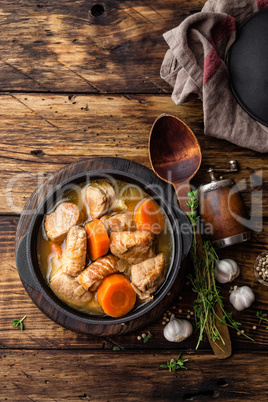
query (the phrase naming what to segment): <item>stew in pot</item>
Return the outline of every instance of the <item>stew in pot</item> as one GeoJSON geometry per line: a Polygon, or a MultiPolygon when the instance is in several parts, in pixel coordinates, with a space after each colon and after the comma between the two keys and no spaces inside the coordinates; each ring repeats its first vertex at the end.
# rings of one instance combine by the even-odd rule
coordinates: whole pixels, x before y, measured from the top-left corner
{"type": "Polygon", "coordinates": [[[107,314],[113,317],[121,317],[140,304],[153,299],[154,294],[164,281],[170,263],[172,246],[170,225],[164,213],[157,203],[138,186],[117,180],[112,181],[99,179],[79,185],[68,191],[60,198],[45,216],[38,234],[37,251],[40,268],[45,279],[52,290],[60,299],[72,307],[86,313],[102,315],[107,314]]]}

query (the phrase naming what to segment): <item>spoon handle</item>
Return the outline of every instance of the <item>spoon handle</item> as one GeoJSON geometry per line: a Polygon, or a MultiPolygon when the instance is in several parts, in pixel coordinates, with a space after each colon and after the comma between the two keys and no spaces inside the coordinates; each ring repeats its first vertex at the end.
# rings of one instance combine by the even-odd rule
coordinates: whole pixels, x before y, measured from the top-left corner
{"type": "MultiPolygon", "coordinates": [[[[232,352],[232,347],[231,340],[228,327],[226,324],[221,324],[217,326],[218,330],[219,333],[224,342],[224,343],[220,340],[215,341],[214,343],[212,339],[208,338],[211,347],[214,353],[218,359],[225,359],[231,356],[232,352]]],[[[220,320],[219,321],[222,319],[223,315],[222,311],[219,305],[217,305],[217,308],[216,313],[220,320]]]]}
{"type": "MultiPolygon", "coordinates": [[[[224,341],[219,340],[215,342],[208,337],[209,342],[213,351],[217,358],[222,359],[228,358],[232,353],[232,348],[230,336],[228,326],[222,323],[222,324],[218,325],[218,330],[221,337],[224,341]]],[[[185,213],[189,212],[189,207],[185,204],[189,199],[188,194],[191,190],[189,181],[182,183],[175,183],[173,184],[176,191],[179,203],[181,208],[185,213]]],[[[202,246],[203,244],[202,237],[200,233],[196,233],[196,238],[198,246],[197,249],[197,254],[199,258],[204,258],[204,255],[202,246]]],[[[223,315],[222,311],[219,305],[217,305],[217,315],[221,321],[223,315]]]]}
{"type": "Polygon", "coordinates": [[[189,212],[189,208],[186,204],[187,201],[189,200],[188,193],[191,192],[191,189],[189,181],[185,181],[187,182],[175,183],[173,183],[173,185],[175,189],[180,206],[180,207],[185,213],[189,212]]]}

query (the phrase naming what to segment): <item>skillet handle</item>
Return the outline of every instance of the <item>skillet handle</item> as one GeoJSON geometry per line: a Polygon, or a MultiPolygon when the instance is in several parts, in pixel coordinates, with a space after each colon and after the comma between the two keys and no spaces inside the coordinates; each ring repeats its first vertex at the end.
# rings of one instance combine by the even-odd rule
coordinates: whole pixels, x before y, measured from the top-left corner
{"type": "Polygon", "coordinates": [[[17,249],[16,254],[16,264],[19,275],[21,280],[36,291],[40,291],[41,290],[38,284],[35,280],[30,269],[29,264],[27,257],[27,233],[26,233],[21,240],[17,249]]]}
{"type": "Polygon", "coordinates": [[[182,211],[178,211],[179,218],[180,222],[180,231],[182,238],[182,259],[185,259],[186,257],[189,253],[192,243],[193,239],[192,226],[186,214],[182,211]]]}

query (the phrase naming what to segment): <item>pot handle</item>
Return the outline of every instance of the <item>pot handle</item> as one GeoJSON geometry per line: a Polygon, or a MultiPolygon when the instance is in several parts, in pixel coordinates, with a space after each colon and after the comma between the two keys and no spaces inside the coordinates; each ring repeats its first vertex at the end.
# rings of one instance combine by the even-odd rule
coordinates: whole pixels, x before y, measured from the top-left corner
{"type": "Polygon", "coordinates": [[[182,248],[182,259],[185,259],[189,252],[192,244],[193,239],[192,226],[187,216],[184,212],[180,210],[179,213],[180,226],[180,230],[182,238],[183,247],[182,248]]]}
{"type": "Polygon", "coordinates": [[[30,270],[30,269],[27,257],[27,232],[22,238],[18,246],[16,253],[16,264],[19,275],[22,281],[32,288],[37,291],[41,291],[33,276],[30,270]]]}

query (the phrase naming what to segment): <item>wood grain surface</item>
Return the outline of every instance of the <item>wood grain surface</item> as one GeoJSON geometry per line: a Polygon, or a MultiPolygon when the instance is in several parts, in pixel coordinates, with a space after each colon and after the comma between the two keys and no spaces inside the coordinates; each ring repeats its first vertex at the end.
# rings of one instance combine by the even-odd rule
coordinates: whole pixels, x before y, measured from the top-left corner
{"type": "Polygon", "coordinates": [[[73,350],[65,351],[24,351],[0,350],[1,369],[6,383],[2,385],[2,391],[8,390],[13,401],[88,401],[112,401],[153,401],[191,401],[195,400],[262,401],[267,400],[268,394],[267,380],[268,370],[267,366],[268,358],[265,352],[236,353],[232,358],[220,362],[210,355],[185,353],[181,356],[189,361],[185,363],[188,369],[177,372],[171,372],[161,369],[160,365],[166,363],[167,358],[177,358],[178,354],[174,351],[156,352],[112,352],[108,353],[83,351],[79,353],[73,350]],[[256,368],[262,360],[262,370],[257,373],[256,368]],[[62,367],[69,367],[70,370],[63,371],[62,367]]]}
{"type": "MultiPolygon", "coordinates": [[[[176,26],[188,16],[201,10],[205,0],[137,0],[129,1],[105,0],[99,3],[88,0],[67,0],[63,2],[51,0],[2,0],[0,6],[1,27],[0,56],[0,246],[1,262],[0,298],[0,400],[15,401],[82,401],[221,400],[268,400],[267,357],[268,346],[266,324],[258,324],[256,313],[259,309],[268,314],[268,288],[258,283],[253,273],[254,258],[268,248],[268,173],[267,154],[261,154],[203,135],[203,115],[201,102],[197,100],[178,107],[170,99],[171,89],[160,77],[159,71],[167,46],[162,36],[164,32],[176,26]],[[168,343],[163,336],[162,318],[141,330],[125,335],[104,338],[71,332],[54,323],[37,308],[27,294],[19,278],[15,263],[15,236],[20,214],[33,191],[48,177],[67,164],[98,156],[116,156],[130,159],[150,167],[147,147],[149,131],[156,117],[163,113],[172,113],[187,123],[198,138],[202,152],[202,166],[193,183],[196,186],[210,181],[206,170],[211,166],[221,172],[226,169],[230,159],[238,159],[240,166],[240,172],[224,177],[233,177],[239,185],[247,208],[251,215],[252,236],[249,242],[219,251],[220,258],[234,258],[240,266],[241,274],[233,284],[251,286],[257,298],[250,308],[238,314],[228,302],[230,283],[222,286],[225,305],[255,342],[250,341],[231,330],[234,355],[225,361],[216,360],[206,340],[202,341],[199,352],[194,351],[197,339],[195,334],[183,343],[168,343]],[[188,371],[171,372],[159,370],[160,364],[177,357],[181,351],[187,360],[188,371]],[[25,331],[12,327],[12,320],[25,316],[25,331]],[[153,337],[146,345],[136,337],[151,330],[153,337]],[[125,349],[118,352],[112,350],[115,344],[125,349]]],[[[184,319],[192,309],[194,295],[189,285],[185,285],[171,312],[184,319]]]]}
{"type": "Polygon", "coordinates": [[[176,26],[185,18],[203,7],[204,0],[145,0],[126,1],[106,0],[100,2],[104,12],[97,16],[92,9],[98,2],[90,0],[68,0],[64,1],[44,0],[37,1],[1,0],[1,27],[2,35],[0,47],[1,58],[0,67],[0,89],[6,91],[65,92],[100,93],[104,92],[131,93],[170,93],[170,87],[159,77],[159,71],[167,46],[162,36],[164,32],[176,26]]]}
{"type": "MultiPolygon", "coordinates": [[[[210,166],[220,170],[226,170],[230,159],[238,159],[241,170],[234,177],[237,182],[244,180],[241,184],[246,201],[250,202],[250,193],[261,189],[254,179],[261,170],[262,191],[267,191],[268,174],[267,155],[241,148],[226,141],[204,136],[203,131],[203,115],[201,102],[197,101],[178,106],[173,103],[169,95],[102,95],[76,96],[69,99],[70,95],[10,94],[0,96],[0,108],[1,122],[0,167],[2,174],[0,197],[0,213],[20,213],[31,194],[43,180],[65,165],[86,158],[97,156],[116,156],[130,159],[149,167],[148,148],[148,138],[151,126],[158,115],[164,112],[173,114],[184,120],[196,135],[200,143],[202,152],[202,163],[201,168],[195,179],[196,184],[209,182],[209,176],[206,172],[210,166]]],[[[267,205],[267,197],[264,197],[264,212],[267,205]]],[[[259,209],[254,213],[260,213],[259,209]]]]}

